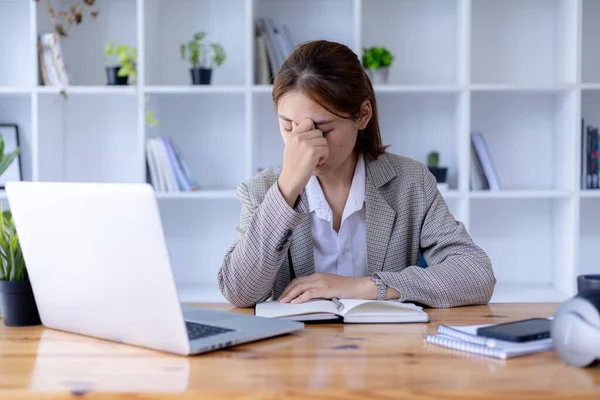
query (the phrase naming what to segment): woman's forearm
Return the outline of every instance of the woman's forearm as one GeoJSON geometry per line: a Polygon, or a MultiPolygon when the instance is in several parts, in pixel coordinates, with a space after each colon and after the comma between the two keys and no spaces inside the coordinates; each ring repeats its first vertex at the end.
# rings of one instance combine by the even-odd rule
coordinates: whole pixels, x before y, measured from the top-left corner
{"type": "Polygon", "coordinates": [[[243,204],[237,240],[227,253],[218,274],[218,282],[221,291],[228,301],[239,307],[249,307],[268,298],[271,294],[277,274],[286,257],[289,248],[291,233],[301,220],[302,215],[288,206],[275,183],[268,191],[262,203],[257,207],[252,206],[248,198],[248,190],[244,185],[240,186],[239,196],[243,204]]]}

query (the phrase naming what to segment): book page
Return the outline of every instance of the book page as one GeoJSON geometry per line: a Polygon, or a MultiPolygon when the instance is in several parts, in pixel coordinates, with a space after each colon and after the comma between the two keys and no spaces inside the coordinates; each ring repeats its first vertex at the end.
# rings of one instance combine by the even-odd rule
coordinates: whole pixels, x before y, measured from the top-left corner
{"type": "Polygon", "coordinates": [[[256,305],[255,314],[257,316],[274,318],[306,314],[321,313],[325,313],[338,314],[335,304],[331,300],[313,299],[303,303],[297,304],[285,303],[281,303],[278,301],[271,301],[260,303],[256,305]]]}
{"type": "Polygon", "coordinates": [[[341,311],[343,316],[350,314],[354,315],[358,314],[381,315],[386,315],[398,313],[410,313],[419,314],[419,311],[423,308],[410,303],[403,303],[395,301],[373,300],[347,299],[341,299],[342,304],[346,307],[341,311]]]}

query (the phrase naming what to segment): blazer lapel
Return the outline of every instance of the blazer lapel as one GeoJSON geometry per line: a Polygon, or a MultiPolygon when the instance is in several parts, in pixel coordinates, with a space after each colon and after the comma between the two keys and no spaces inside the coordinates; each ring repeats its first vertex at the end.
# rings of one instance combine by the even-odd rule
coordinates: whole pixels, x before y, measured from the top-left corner
{"type": "Polygon", "coordinates": [[[367,163],[367,175],[365,193],[366,233],[367,239],[367,266],[369,277],[376,272],[382,270],[396,215],[395,211],[388,203],[384,197],[385,190],[382,186],[397,175],[384,154],[376,160],[367,163]]]}
{"type": "Polygon", "coordinates": [[[292,237],[292,243],[290,246],[290,252],[293,269],[296,277],[312,275],[315,272],[313,246],[312,238],[311,217],[309,210],[308,201],[304,188],[300,196],[300,203],[298,207],[298,212],[304,214],[302,220],[294,230],[292,237]]]}

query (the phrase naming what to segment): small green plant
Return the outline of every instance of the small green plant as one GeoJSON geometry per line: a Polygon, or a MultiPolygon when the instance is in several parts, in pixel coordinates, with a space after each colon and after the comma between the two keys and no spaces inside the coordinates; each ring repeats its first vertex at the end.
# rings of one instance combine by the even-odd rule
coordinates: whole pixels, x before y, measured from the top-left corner
{"type": "Polygon", "coordinates": [[[25,263],[19,241],[12,215],[10,210],[4,211],[0,202],[0,280],[15,281],[23,281],[28,279],[26,271],[25,263]]]}
{"type": "Polygon", "coordinates": [[[386,67],[391,65],[394,58],[395,58],[387,48],[383,47],[372,47],[368,48],[363,48],[363,54],[362,59],[363,67],[368,69],[375,70],[381,67],[386,67]]]}
{"type": "MultiPolygon", "coordinates": [[[[0,280],[21,281],[26,279],[25,263],[22,254],[11,212],[2,210],[2,205],[0,202],[0,280]]],[[[10,153],[4,154],[4,139],[0,134],[0,174],[1,176],[20,153],[20,146],[10,153]]]]}
{"type": "Polygon", "coordinates": [[[190,62],[193,68],[211,68],[214,66],[220,66],[226,60],[227,56],[222,46],[217,43],[209,43],[211,44],[202,43],[207,33],[203,32],[197,32],[189,42],[181,44],[180,49],[181,59],[190,62]]]}
{"type": "Polygon", "coordinates": [[[427,161],[428,167],[433,168],[434,168],[438,167],[439,161],[439,153],[435,151],[433,151],[429,153],[427,157],[427,161]]]}
{"type": "Polygon", "coordinates": [[[104,52],[108,59],[113,61],[107,61],[107,64],[116,66],[120,66],[117,76],[121,77],[129,77],[130,82],[134,82],[137,76],[137,48],[122,44],[120,45],[114,45],[112,41],[109,41],[105,46],[104,52]]]}

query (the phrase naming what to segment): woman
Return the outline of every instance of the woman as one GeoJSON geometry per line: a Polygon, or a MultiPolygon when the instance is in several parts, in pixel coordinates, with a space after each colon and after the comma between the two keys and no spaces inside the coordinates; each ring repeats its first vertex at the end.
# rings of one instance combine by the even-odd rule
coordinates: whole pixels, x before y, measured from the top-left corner
{"type": "Polygon", "coordinates": [[[282,167],[267,169],[238,187],[237,194],[242,206],[236,241],[227,253],[218,274],[219,289],[229,301],[239,307],[248,307],[271,298],[283,302],[300,303],[315,298],[397,299],[435,307],[446,307],[488,303],[496,282],[488,256],[472,241],[463,224],[455,220],[437,189],[437,182],[425,165],[411,159],[388,153],[381,144],[375,95],[370,81],[355,53],[342,44],[320,40],[300,45],[284,63],[274,82],[273,98],[285,147],[282,167]],[[423,269],[417,265],[420,251],[429,266],[423,269]]]}

